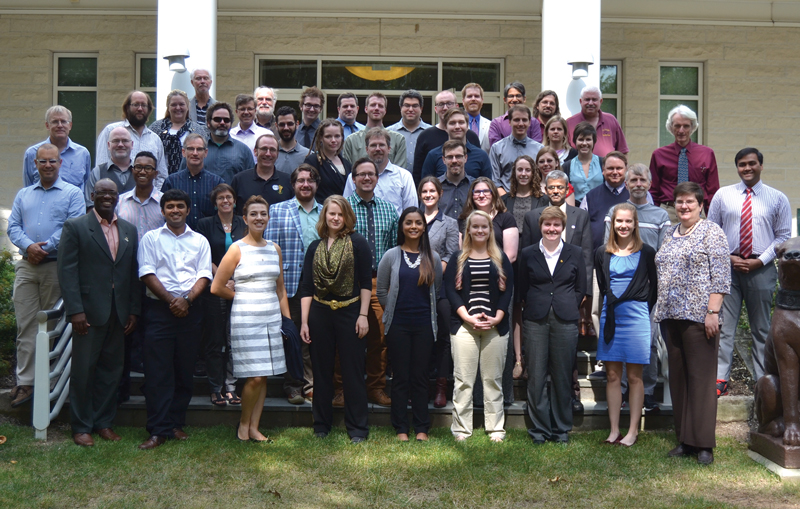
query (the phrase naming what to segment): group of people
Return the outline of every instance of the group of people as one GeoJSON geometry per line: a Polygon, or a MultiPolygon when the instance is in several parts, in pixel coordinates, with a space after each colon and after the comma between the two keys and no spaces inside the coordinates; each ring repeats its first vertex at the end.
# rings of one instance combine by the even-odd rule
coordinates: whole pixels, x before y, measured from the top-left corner
{"type": "Polygon", "coordinates": [[[452,432],[457,442],[473,435],[472,411],[482,399],[485,429],[493,442],[505,440],[504,407],[514,401],[512,380],[527,377],[527,409],[533,443],[567,442],[574,413],[581,411],[576,360],[578,335],[596,336],[609,405],[610,444],[635,445],[642,410],[658,408],[653,395],[658,373],[656,350],[662,335],[669,353],[669,379],[679,445],[670,456],[696,454],[700,464],[713,462],[715,399],[726,391],[734,328],[744,299],[753,326],[755,366],[761,367],[775,281],[774,248],[789,236],[791,216],[787,197],[760,181],[764,156],[755,148],[742,149],[734,160],[742,182],[720,189],[713,150],[692,141],[698,116],[684,105],[670,111],[666,125],[676,141],[654,152],[649,166],[628,163],[626,139],[614,115],[601,111],[602,95],[595,86],[582,90],[578,115],[561,118],[557,93],[545,89],[528,109],[525,86],[513,81],[503,91],[508,111],[492,120],[480,116],[484,91],[477,82],[463,86],[459,108],[456,93],[447,89],[435,95],[436,126],[421,121],[425,98],[413,89],[400,95],[401,121],[384,128],[388,99],[377,91],[366,98],[367,124],[357,123],[358,97],[348,92],[337,97],[338,118],[320,119],[326,95],[314,86],[303,90],[299,114],[289,105],[275,110],[276,90],[264,87],[236,96],[233,106],[210,98],[211,75],[203,69],[192,72],[193,98],[178,89],[168,94],[166,117],[145,127],[153,106],[147,94],[133,90],[123,103],[124,120],[105,127],[98,138],[96,167],[89,168],[86,150],[68,139],[72,115],[62,105],[48,109],[45,121],[51,137],[26,151],[23,173],[26,186],[16,196],[7,234],[21,252],[14,292],[18,326],[17,385],[11,394],[15,406],[32,397],[34,314],[62,297],[74,334],[70,409],[75,443],[92,446],[94,432],[104,439],[119,440],[112,427],[119,392],[129,390],[125,376],[141,358],[149,437],[139,448],[151,450],[170,438],[187,439],[183,430],[198,353],[205,358],[212,405],[242,405],[237,439],[263,442],[259,426],[269,376],[283,375],[287,400],[297,405],[311,400],[315,436],[325,438],[332,429],[334,407],[343,407],[346,430],[355,444],[368,439],[368,403],[389,407],[398,439],[426,441],[430,427],[428,384],[432,373],[436,380],[433,406],[441,408],[452,398],[452,432]],[[624,436],[618,426],[624,399],[630,405],[631,425],[624,436]],[[285,337],[297,333],[304,344],[298,353],[284,347],[285,337]],[[292,355],[302,357],[302,374],[288,370],[292,355]],[[391,374],[391,394],[386,393],[387,372],[391,374]]]}

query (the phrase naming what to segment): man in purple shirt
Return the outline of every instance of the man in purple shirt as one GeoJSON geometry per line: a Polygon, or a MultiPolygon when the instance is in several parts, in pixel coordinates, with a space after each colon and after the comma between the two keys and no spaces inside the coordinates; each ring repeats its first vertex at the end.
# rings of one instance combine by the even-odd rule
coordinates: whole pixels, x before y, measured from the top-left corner
{"type": "MultiPolygon", "coordinates": [[[[508,116],[508,111],[506,113],[492,120],[489,129],[489,141],[491,145],[510,135],[512,131],[512,128],[508,116]]],[[[518,104],[525,106],[526,96],[524,84],[515,81],[510,83],[505,87],[503,100],[508,109],[518,104]]],[[[527,133],[528,137],[538,142],[542,142],[542,133],[538,122],[532,122],[527,133]]]]}
{"type": "Polygon", "coordinates": [[[667,210],[672,224],[676,224],[678,220],[675,212],[673,191],[677,184],[686,180],[698,183],[704,189],[704,211],[708,213],[710,203],[720,186],[715,155],[711,148],[693,142],[690,137],[698,128],[697,114],[684,105],[678,105],[669,112],[666,124],[667,130],[675,137],[675,142],[655,150],[652,155],[650,163],[650,170],[652,178],[651,194],[655,205],[659,205],[667,210]]]}
{"type": "Polygon", "coordinates": [[[609,152],[616,151],[627,154],[629,150],[622,130],[616,118],[612,114],[601,111],[602,100],[602,94],[598,87],[588,86],[582,90],[580,98],[581,111],[567,119],[569,133],[568,140],[572,140],[574,129],[580,122],[587,121],[597,130],[597,140],[594,146],[593,153],[601,158],[606,156],[609,152]]]}

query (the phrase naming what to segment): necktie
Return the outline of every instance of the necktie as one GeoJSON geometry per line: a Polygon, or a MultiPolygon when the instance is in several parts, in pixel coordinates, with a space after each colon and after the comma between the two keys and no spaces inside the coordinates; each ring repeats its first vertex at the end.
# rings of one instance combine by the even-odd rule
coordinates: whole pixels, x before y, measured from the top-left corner
{"type": "Polygon", "coordinates": [[[373,271],[377,270],[376,246],[375,223],[375,217],[373,207],[375,203],[373,200],[368,202],[365,202],[367,206],[367,230],[368,232],[367,239],[370,246],[372,257],[372,269],[373,271]]]}
{"type": "Polygon", "coordinates": [[[479,132],[478,117],[471,117],[470,120],[470,128],[475,134],[479,134],[479,132]]]}
{"type": "Polygon", "coordinates": [[[752,191],[749,187],[746,190],[746,197],[742,208],[740,228],[740,246],[739,253],[742,258],[747,258],[752,255],[752,200],[751,202],[752,191]]]}
{"type": "Polygon", "coordinates": [[[678,164],[678,183],[685,182],[689,180],[689,172],[688,159],[686,154],[687,150],[684,146],[680,152],[678,164]]]}

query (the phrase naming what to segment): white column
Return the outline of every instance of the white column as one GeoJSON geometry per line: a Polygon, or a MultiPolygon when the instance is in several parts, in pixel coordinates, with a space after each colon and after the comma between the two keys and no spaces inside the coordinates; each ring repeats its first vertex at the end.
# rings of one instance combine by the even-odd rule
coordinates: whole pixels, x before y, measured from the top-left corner
{"type": "Polygon", "coordinates": [[[213,81],[210,91],[210,96],[215,97],[215,88],[217,80],[216,70],[217,0],[158,0],[157,40],[157,118],[162,118],[166,110],[166,96],[173,89],[185,90],[191,99],[195,93],[190,83],[190,72],[197,68],[207,69],[210,73],[213,81]],[[163,57],[181,52],[188,49],[190,55],[186,60],[186,72],[170,72],[168,61],[163,57]]]}
{"type": "Polygon", "coordinates": [[[566,118],[580,111],[579,98],[581,89],[590,85],[599,86],[601,13],[601,0],[543,0],[542,13],[542,90],[549,89],[558,93],[561,115],[566,118]],[[572,79],[572,66],[567,63],[583,56],[591,56],[594,63],[588,67],[588,76],[577,80],[572,79]]]}

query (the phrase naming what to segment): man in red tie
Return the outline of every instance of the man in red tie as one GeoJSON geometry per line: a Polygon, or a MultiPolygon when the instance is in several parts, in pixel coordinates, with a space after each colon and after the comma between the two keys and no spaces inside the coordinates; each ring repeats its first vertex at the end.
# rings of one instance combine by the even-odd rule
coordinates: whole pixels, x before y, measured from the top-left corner
{"type": "Polygon", "coordinates": [[[770,311],[777,280],[777,270],[774,263],[776,247],[791,236],[791,212],[788,198],[781,192],[763,183],[760,178],[763,170],[763,155],[755,148],[750,147],[740,150],[735,157],[735,163],[741,182],[720,189],[711,202],[707,218],[722,227],[728,240],[731,264],[731,291],[723,300],[717,375],[717,391],[718,397],[728,393],[735,333],[743,301],[746,305],[752,336],[752,356],[755,380],[759,379],[764,373],[764,347],[770,324],[770,311]]]}

